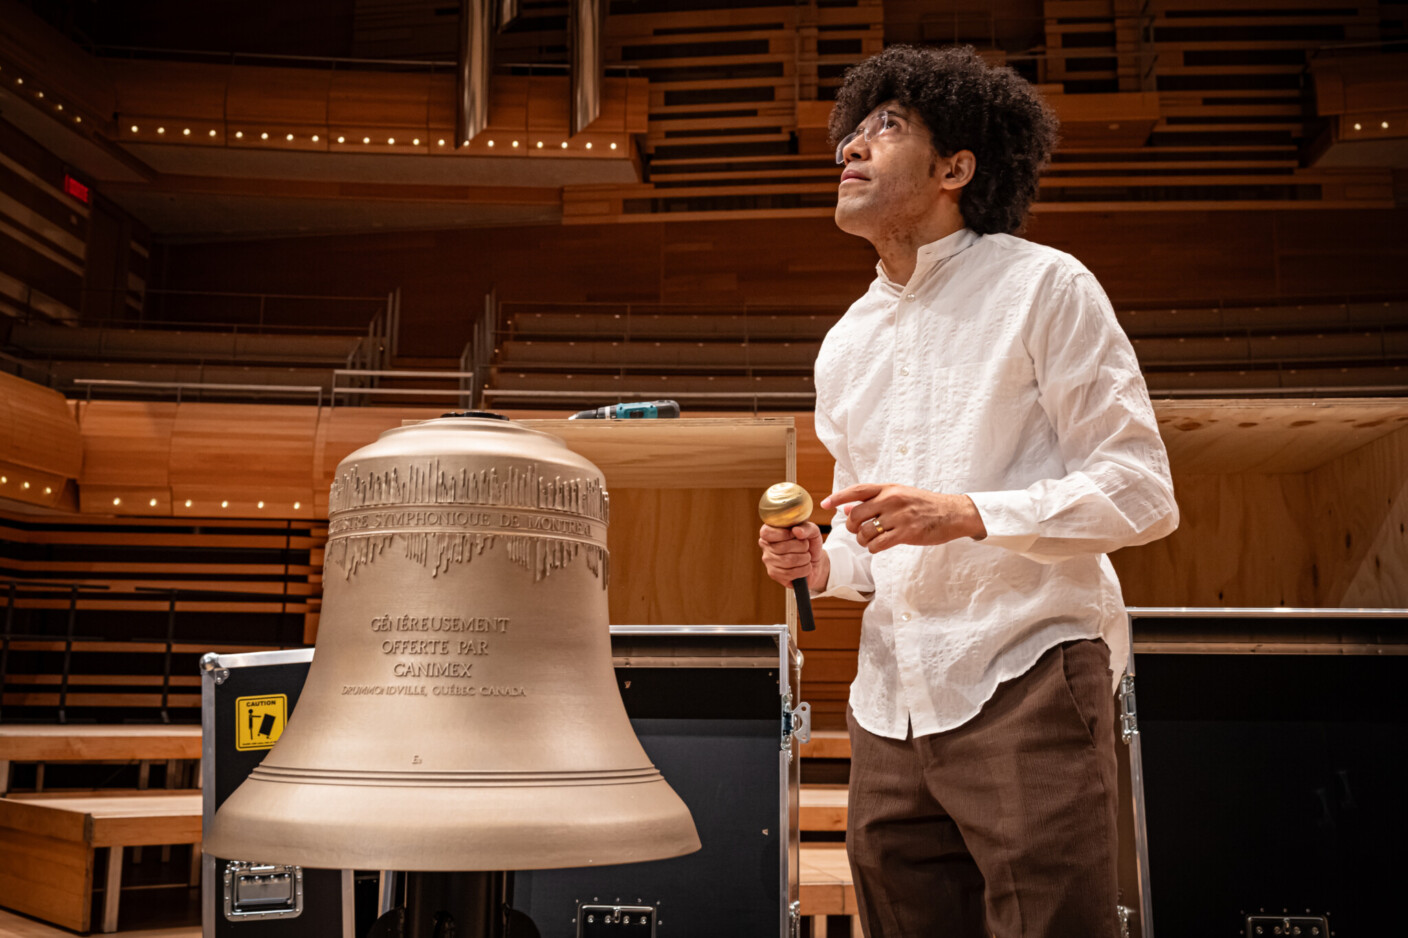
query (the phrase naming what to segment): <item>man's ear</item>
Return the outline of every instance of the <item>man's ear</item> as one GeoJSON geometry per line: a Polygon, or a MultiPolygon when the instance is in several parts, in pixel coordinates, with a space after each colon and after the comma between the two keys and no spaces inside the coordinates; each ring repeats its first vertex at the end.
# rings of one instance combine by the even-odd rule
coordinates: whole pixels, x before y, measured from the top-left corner
{"type": "Polygon", "coordinates": [[[941,179],[942,186],[947,189],[958,189],[967,185],[973,177],[976,167],[976,157],[970,150],[960,150],[951,157],[941,179]]]}

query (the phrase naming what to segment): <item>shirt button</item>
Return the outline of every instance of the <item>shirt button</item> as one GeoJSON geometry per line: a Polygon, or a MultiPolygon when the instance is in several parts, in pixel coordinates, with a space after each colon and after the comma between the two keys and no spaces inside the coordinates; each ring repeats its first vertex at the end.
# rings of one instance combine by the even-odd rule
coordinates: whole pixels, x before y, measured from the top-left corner
{"type": "Polygon", "coordinates": [[[902,613],[900,618],[904,621],[907,622],[911,620],[911,615],[908,611],[904,613],[902,613]]]}
{"type": "Polygon", "coordinates": [[[907,367],[901,367],[900,372],[901,376],[908,376],[910,372],[907,367]]]}
{"type": "Polygon", "coordinates": [[[906,297],[907,300],[912,301],[916,300],[916,294],[912,293],[908,293],[906,297]]]}
{"type": "Polygon", "coordinates": [[[908,448],[906,444],[901,444],[898,449],[899,453],[903,455],[907,454],[908,448]]]}

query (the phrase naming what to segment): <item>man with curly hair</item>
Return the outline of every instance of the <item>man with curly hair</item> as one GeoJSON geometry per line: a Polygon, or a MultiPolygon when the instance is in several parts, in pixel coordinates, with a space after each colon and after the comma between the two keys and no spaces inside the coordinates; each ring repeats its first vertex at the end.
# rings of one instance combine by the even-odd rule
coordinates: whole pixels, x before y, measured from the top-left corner
{"type": "Polygon", "coordinates": [[[835,223],[872,243],[880,258],[874,283],[827,335],[816,362],[816,432],[836,460],[834,491],[821,505],[836,512],[827,538],[810,522],[785,531],[763,527],[759,542],[769,574],[784,584],[806,575],[815,594],[867,602],[848,715],[852,752],[847,841],[863,928],[869,937],[1115,938],[1116,919],[1116,772],[1113,689],[1129,653],[1121,592],[1107,552],[1162,537],[1178,524],[1167,460],[1135,355],[1095,277],[1070,255],[1016,237],[1057,137],[1057,120],[1032,87],[1009,69],[989,67],[972,50],[892,47],[848,72],[830,121],[841,172],[835,223]]]}

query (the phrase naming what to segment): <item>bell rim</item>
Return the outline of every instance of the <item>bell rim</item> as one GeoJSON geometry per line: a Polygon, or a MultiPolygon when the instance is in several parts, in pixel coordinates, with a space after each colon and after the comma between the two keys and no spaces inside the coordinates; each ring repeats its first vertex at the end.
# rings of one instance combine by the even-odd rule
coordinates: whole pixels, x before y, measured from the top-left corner
{"type": "Polygon", "coordinates": [[[636,784],[651,784],[665,780],[654,766],[633,769],[496,771],[475,770],[449,771],[398,772],[272,766],[265,763],[252,770],[249,777],[268,783],[300,785],[388,786],[425,788],[436,787],[468,788],[593,787],[636,784]]]}

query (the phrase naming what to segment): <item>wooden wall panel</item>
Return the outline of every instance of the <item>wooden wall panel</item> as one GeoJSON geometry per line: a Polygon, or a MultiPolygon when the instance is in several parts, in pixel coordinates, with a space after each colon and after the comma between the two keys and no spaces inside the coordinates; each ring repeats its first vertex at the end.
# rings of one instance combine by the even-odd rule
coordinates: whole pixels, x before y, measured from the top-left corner
{"type": "Polygon", "coordinates": [[[83,470],[79,477],[80,485],[142,485],[150,487],[169,487],[170,480],[171,441],[179,405],[173,402],[102,401],[98,402],[74,402],[82,436],[83,470]]]}
{"type": "Polygon", "coordinates": [[[172,513],[211,517],[227,510],[233,516],[312,517],[314,498],[311,475],[319,414],[316,407],[206,404],[180,406],[172,433],[170,470],[172,513]]]}
{"type": "Polygon", "coordinates": [[[0,371],[0,497],[56,509],[72,496],[67,491],[69,482],[77,478],[81,469],[83,452],[78,427],[63,396],[59,393],[0,371]]]}

